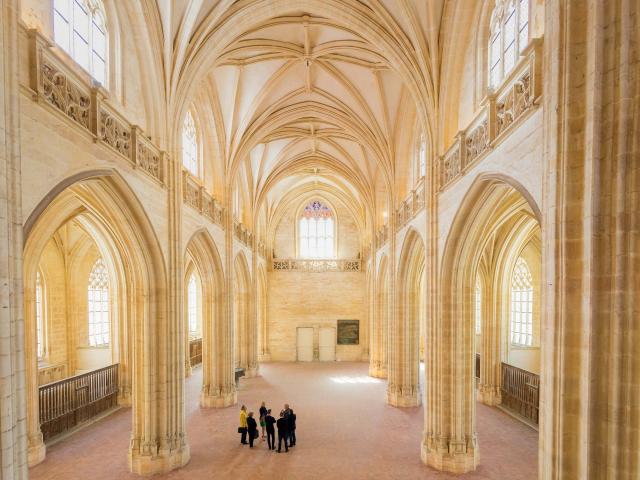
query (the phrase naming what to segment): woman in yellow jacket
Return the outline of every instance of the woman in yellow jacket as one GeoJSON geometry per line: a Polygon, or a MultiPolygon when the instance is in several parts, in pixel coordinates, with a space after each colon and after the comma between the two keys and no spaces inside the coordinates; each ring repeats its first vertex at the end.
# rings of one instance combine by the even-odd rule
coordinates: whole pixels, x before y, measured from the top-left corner
{"type": "Polygon", "coordinates": [[[247,437],[246,439],[247,433],[247,413],[246,406],[242,404],[240,412],[240,425],[238,429],[238,433],[241,433],[241,444],[247,444],[247,437]]]}

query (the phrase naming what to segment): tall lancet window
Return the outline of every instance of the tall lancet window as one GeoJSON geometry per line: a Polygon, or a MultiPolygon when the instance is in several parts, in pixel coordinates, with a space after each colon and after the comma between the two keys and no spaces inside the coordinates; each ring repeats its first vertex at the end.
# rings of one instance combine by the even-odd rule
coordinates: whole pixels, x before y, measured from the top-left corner
{"type": "Polygon", "coordinates": [[[475,292],[475,332],[477,335],[481,334],[481,319],[482,321],[481,315],[482,297],[481,284],[479,279],[477,277],[476,281],[475,292]]]}
{"type": "Polygon", "coordinates": [[[493,11],[491,19],[488,50],[489,58],[489,86],[496,89],[502,80],[508,75],[516,64],[518,56],[526,47],[529,41],[529,0],[496,0],[496,5],[493,11]]]}
{"type": "Polygon", "coordinates": [[[426,175],[427,147],[426,144],[426,139],[424,134],[420,135],[419,154],[419,177],[422,178],[426,175]]]}
{"type": "Polygon", "coordinates": [[[325,205],[321,202],[316,200],[309,203],[304,209],[301,217],[299,221],[299,249],[300,257],[305,258],[315,258],[322,259],[335,258],[335,223],[333,214],[330,208],[325,205]]]}
{"type": "Polygon", "coordinates": [[[521,256],[517,260],[513,271],[511,283],[511,344],[518,346],[532,346],[533,342],[533,285],[531,272],[525,260],[521,256]]]}
{"type": "Polygon", "coordinates": [[[184,121],[182,131],[182,149],[183,165],[195,176],[199,176],[198,167],[199,164],[198,159],[198,153],[197,132],[195,122],[191,111],[187,111],[184,121]]]}
{"type": "Polygon", "coordinates": [[[107,31],[104,10],[101,0],[54,0],[53,5],[54,37],[56,43],[63,49],[96,80],[104,85],[107,77],[107,31]]]}
{"type": "Polygon", "coordinates": [[[42,360],[45,355],[44,328],[45,326],[44,293],[44,286],[41,274],[39,270],[36,275],[35,301],[36,305],[36,323],[37,345],[37,356],[38,360],[42,360]]]}
{"type": "Polygon", "coordinates": [[[89,338],[89,345],[93,347],[108,346],[110,342],[110,312],[109,289],[109,281],[107,269],[101,257],[95,263],[90,273],[88,283],[88,316],[89,338]]]}
{"type": "Polygon", "coordinates": [[[196,339],[199,335],[198,314],[198,284],[195,272],[190,275],[187,290],[187,308],[188,320],[189,336],[196,339]]]}

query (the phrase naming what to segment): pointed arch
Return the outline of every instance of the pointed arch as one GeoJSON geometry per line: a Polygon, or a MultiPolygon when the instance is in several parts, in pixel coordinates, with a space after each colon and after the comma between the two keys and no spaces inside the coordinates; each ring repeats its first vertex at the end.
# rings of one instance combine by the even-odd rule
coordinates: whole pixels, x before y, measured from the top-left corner
{"type": "Polygon", "coordinates": [[[117,316],[117,360],[120,364],[119,381],[121,402],[132,402],[132,438],[129,454],[131,468],[133,472],[163,470],[164,461],[158,461],[158,456],[166,455],[148,449],[145,445],[157,445],[169,437],[182,439],[175,445],[166,461],[179,465],[185,464],[189,457],[184,435],[183,417],[178,415],[179,405],[166,397],[167,391],[182,393],[182,375],[175,376],[173,372],[180,372],[180,366],[173,365],[163,354],[170,331],[180,326],[169,325],[166,294],[167,280],[165,261],[155,232],[144,209],[126,182],[114,170],[102,175],[92,171],[78,173],[74,178],[66,179],[44,197],[25,225],[24,270],[27,372],[28,386],[28,413],[29,435],[33,444],[41,437],[38,422],[34,313],[31,290],[34,284],[39,259],[46,243],[59,228],[68,221],[76,218],[86,226],[91,233],[99,238],[109,269],[113,268],[118,298],[117,316]],[[139,366],[135,372],[132,368],[134,364],[139,366]]]}
{"type": "Polygon", "coordinates": [[[406,234],[399,259],[396,287],[396,312],[392,320],[390,341],[389,382],[387,392],[387,400],[391,405],[406,407],[419,405],[421,401],[419,370],[419,345],[420,325],[422,321],[420,317],[420,297],[426,293],[420,291],[421,279],[424,268],[426,255],[424,243],[418,232],[411,227],[406,234]]]}

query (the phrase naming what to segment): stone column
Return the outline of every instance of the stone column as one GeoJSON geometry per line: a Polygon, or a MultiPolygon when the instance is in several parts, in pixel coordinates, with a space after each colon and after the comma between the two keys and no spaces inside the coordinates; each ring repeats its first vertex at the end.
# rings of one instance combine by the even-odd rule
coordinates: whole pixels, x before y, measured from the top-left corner
{"type": "Polygon", "coordinates": [[[542,479],[574,478],[612,480],[637,479],[640,474],[640,348],[640,62],[640,7],[637,0],[554,0],[546,3],[545,34],[545,60],[547,65],[544,97],[545,107],[545,169],[543,227],[543,273],[545,289],[543,309],[539,474],[542,479]]]}
{"type": "MultiPolygon", "coordinates": [[[[19,2],[15,0],[0,0],[0,70],[2,81],[0,88],[0,102],[2,106],[0,118],[0,129],[2,141],[0,145],[0,352],[0,449],[0,479],[27,479],[27,429],[25,405],[26,401],[23,304],[22,285],[22,222],[21,201],[20,118],[18,66],[18,34],[19,2]]],[[[39,427],[28,443],[35,456],[45,456],[39,427]]]]}
{"type": "MultiPolygon", "coordinates": [[[[390,405],[398,407],[412,407],[420,405],[422,399],[419,381],[419,328],[418,287],[418,278],[416,273],[419,267],[419,263],[424,260],[424,255],[415,256],[417,245],[411,247],[407,268],[396,266],[390,278],[397,277],[399,272],[405,277],[402,282],[397,278],[390,287],[396,292],[393,296],[393,314],[389,321],[390,333],[390,342],[388,372],[387,401],[390,405]]],[[[405,240],[405,245],[409,241],[420,241],[416,232],[411,232],[407,235],[415,235],[414,240],[405,240]]],[[[395,250],[395,242],[391,243],[392,250],[395,250]]]]}
{"type": "Polygon", "coordinates": [[[500,346],[501,338],[501,310],[504,303],[500,297],[504,294],[494,288],[495,265],[488,265],[486,260],[485,265],[488,272],[482,286],[481,299],[481,332],[482,350],[480,358],[480,379],[478,391],[478,400],[484,404],[494,406],[501,403],[501,350],[500,346]]]}
{"type": "Polygon", "coordinates": [[[136,366],[137,384],[134,394],[133,432],[129,453],[129,465],[132,472],[142,475],[165,473],[185,465],[191,459],[185,428],[184,382],[185,378],[185,340],[186,330],[183,315],[183,267],[184,257],[182,238],[182,167],[180,162],[168,158],[168,202],[169,234],[167,240],[169,244],[168,271],[165,285],[160,284],[161,275],[149,280],[152,290],[148,296],[154,304],[149,305],[149,310],[154,313],[151,318],[139,318],[136,327],[136,347],[143,352],[136,355],[141,361],[136,366]]]}

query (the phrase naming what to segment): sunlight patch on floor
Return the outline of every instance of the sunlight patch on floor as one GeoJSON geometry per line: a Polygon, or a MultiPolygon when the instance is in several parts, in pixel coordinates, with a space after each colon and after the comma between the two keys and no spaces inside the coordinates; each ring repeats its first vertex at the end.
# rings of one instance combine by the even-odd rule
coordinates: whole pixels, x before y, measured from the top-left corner
{"type": "Polygon", "coordinates": [[[330,380],[335,383],[344,384],[364,384],[379,383],[383,382],[379,379],[375,378],[366,376],[340,376],[338,377],[330,377],[330,380]]]}

